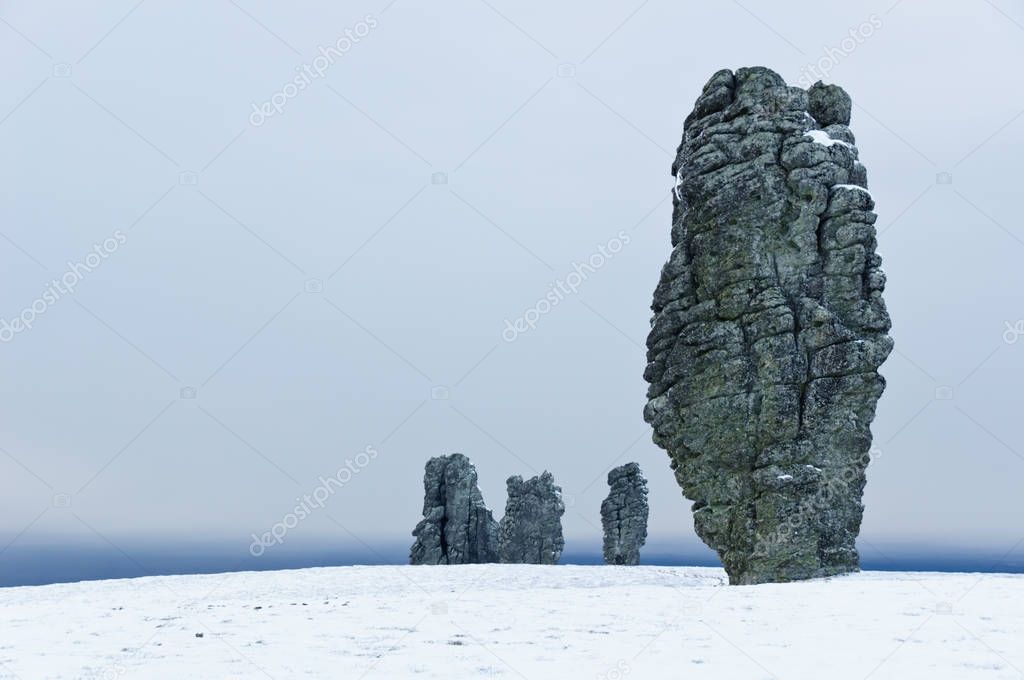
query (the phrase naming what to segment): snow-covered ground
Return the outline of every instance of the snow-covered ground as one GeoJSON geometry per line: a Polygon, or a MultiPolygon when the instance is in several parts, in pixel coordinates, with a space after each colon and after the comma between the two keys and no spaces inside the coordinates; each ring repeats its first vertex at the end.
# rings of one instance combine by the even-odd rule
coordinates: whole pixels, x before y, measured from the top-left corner
{"type": "Polygon", "coordinates": [[[739,587],[726,586],[723,571],[710,568],[482,565],[458,567],[343,567],[271,572],[145,578],[0,589],[0,678],[144,678],[148,679],[249,678],[400,678],[637,679],[801,679],[1024,678],[1024,576],[999,574],[865,573],[813,582],[739,587]]]}

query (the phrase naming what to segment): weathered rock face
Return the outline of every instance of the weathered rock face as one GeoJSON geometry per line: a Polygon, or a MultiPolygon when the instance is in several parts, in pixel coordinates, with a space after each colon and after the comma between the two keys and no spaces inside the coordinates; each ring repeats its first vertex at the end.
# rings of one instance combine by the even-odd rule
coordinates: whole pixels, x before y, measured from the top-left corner
{"type": "Polygon", "coordinates": [[[497,523],[485,505],[477,483],[477,471],[466,456],[456,453],[430,459],[426,465],[424,477],[424,501],[423,518],[412,531],[416,539],[410,551],[410,563],[420,565],[487,563],[497,561],[497,523]]]}
{"type": "Polygon", "coordinates": [[[519,475],[507,479],[508,496],[505,513],[499,524],[498,552],[501,563],[550,564],[557,563],[564,547],[561,519],[565,509],[561,494],[561,488],[554,484],[552,475],[546,471],[539,476],[524,480],[519,475]]]}
{"type": "Polygon", "coordinates": [[[875,407],[886,383],[876,371],[892,349],[890,322],[882,297],[885,279],[876,250],[873,204],[849,125],[851,99],[840,87],[817,84],[808,90],[787,86],[779,75],[763,67],[717,72],[707,84],[684,125],[684,135],[672,171],[676,177],[671,254],[654,294],[646,379],[650,384],[644,418],[653,426],[655,443],[668,451],[677,480],[693,505],[695,528],[703,540],[718,552],[733,584],[793,580],[857,570],[859,561],[855,546],[863,511],[861,503],[875,407]]]}
{"type": "Polygon", "coordinates": [[[604,560],[606,564],[621,565],[639,565],[639,551],[646,541],[649,510],[647,499],[648,491],[646,482],[637,463],[633,462],[615,468],[608,473],[607,481],[610,488],[608,497],[601,504],[601,515],[604,538],[603,545],[604,560]]]}

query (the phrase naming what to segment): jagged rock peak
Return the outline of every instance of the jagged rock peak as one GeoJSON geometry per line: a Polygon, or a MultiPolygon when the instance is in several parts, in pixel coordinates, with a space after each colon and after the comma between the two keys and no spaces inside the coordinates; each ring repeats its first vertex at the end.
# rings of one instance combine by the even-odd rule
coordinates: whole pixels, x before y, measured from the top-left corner
{"type": "Polygon", "coordinates": [[[674,163],[672,249],[654,293],[645,377],[649,384],[644,419],[654,427],[653,441],[668,452],[676,479],[693,504],[695,531],[719,554],[733,584],[794,580],[857,570],[856,542],[863,511],[861,501],[876,403],[886,383],[877,371],[892,349],[889,318],[882,296],[885,280],[876,246],[874,205],[849,123],[852,99],[839,86],[817,83],[807,90],[789,86],[771,69],[755,67],[719,71],[708,81],[687,119],[674,163]]]}
{"type": "Polygon", "coordinates": [[[606,564],[623,565],[638,565],[640,549],[646,541],[649,511],[647,483],[638,464],[631,462],[615,468],[608,473],[609,496],[601,504],[601,515],[604,538],[603,543],[603,556],[606,564]]]}
{"type": "Polygon", "coordinates": [[[565,510],[560,487],[554,484],[553,476],[546,471],[525,481],[520,475],[509,477],[507,481],[508,496],[505,513],[499,524],[498,551],[502,563],[557,564],[564,547],[561,518],[565,510]]]}
{"type": "Polygon", "coordinates": [[[410,563],[416,565],[488,563],[497,561],[497,523],[484,502],[479,488],[476,469],[465,455],[454,453],[429,459],[425,466],[423,518],[413,530],[415,541],[410,551],[410,563]]]}

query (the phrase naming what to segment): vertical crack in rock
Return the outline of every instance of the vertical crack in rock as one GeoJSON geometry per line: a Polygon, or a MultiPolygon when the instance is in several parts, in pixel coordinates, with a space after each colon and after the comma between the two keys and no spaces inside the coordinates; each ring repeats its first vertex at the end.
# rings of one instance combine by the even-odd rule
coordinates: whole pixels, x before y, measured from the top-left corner
{"type": "Polygon", "coordinates": [[[603,556],[606,564],[621,565],[639,565],[639,551],[646,541],[649,510],[647,498],[648,492],[647,483],[637,463],[631,462],[611,470],[608,474],[609,495],[601,504],[601,515],[604,538],[603,545],[603,556]]]}
{"type": "Polygon", "coordinates": [[[787,86],[780,76],[764,67],[714,73],[688,116],[672,170],[675,179],[670,255],[654,293],[645,377],[649,384],[645,419],[654,429],[653,441],[668,452],[677,481],[693,504],[695,530],[720,556],[733,584],[802,579],[857,570],[855,542],[863,512],[861,501],[871,440],[870,427],[885,381],[876,371],[891,351],[890,322],[882,297],[885,279],[876,250],[874,205],[850,128],[851,99],[839,86],[817,83],[808,90],[787,86]]]}
{"type": "Polygon", "coordinates": [[[502,563],[557,564],[564,546],[561,518],[565,510],[560,487],[555,485],[551,473],[546,471],[525,481],[520,475],[509,477],[507,481],[508,496],[505,513],[499,524],[498,535],[498,555],[502,563]]]}
{"type": "Polygon", "coordinates": [[[416,565],[460,564],[497,562],[497,523],[484,503],[478,484],[476,469],[465,455],[454,453],[449,455],[432,458],[425,465],[423,518],[413,530],[415,541],[410,551],[410,563],[416,565]]]}

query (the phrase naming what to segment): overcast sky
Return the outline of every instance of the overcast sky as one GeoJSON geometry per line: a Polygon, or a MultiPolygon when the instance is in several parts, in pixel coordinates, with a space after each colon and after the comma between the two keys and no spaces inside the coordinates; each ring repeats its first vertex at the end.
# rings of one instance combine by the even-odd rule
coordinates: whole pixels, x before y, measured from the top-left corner
{"type": "Polygon", "coordinates": [[[120,0],[85,4],[0,1],[0,188],[0,319],[31,321],[0,332],[0,548],[102,538],[128,552],[143,535],[172,545],[198,539],[216,541],[241,553],[349,460],[371,447],[374,456],[285,537],[291,546],[405,543],[421,512],[423,463],[431,456],[458,450],[475,461],[486,502],[501,516],[507,476],[550,470],[565,491],[567,550],[596,545],[605,474],[612,465],[637,460],[651,481],[651,540],[696,545],[689,508],[642,419],[644,352],[651,294],[669,249],[671,162],[685,118],[706,79],[717,69],[765,64],[795,84],[818,68],[853,95],[853,128],[876,202],[896,350],[881,370],[889,382],[873,428],[879,455],[869,471],[861,552],[936,543],[1010,552],[1024,535],[1024,438],[1020,414],[1024,352],[1024,228],[1020,221],[1020,159],[1024,154],[1024,9],[1019,2],[847,2],[809,12],[805,2],[647,2],[614,3],[487,0],[326,2],[120,0]],[[581,263],[618,242],[621,247],[552,308],[538,302],[581,263]],[[536,324],[510,341],[506,323],[526,315],[536,324]],[[51,288],[67,276],[74,292],[51,288]]]}

